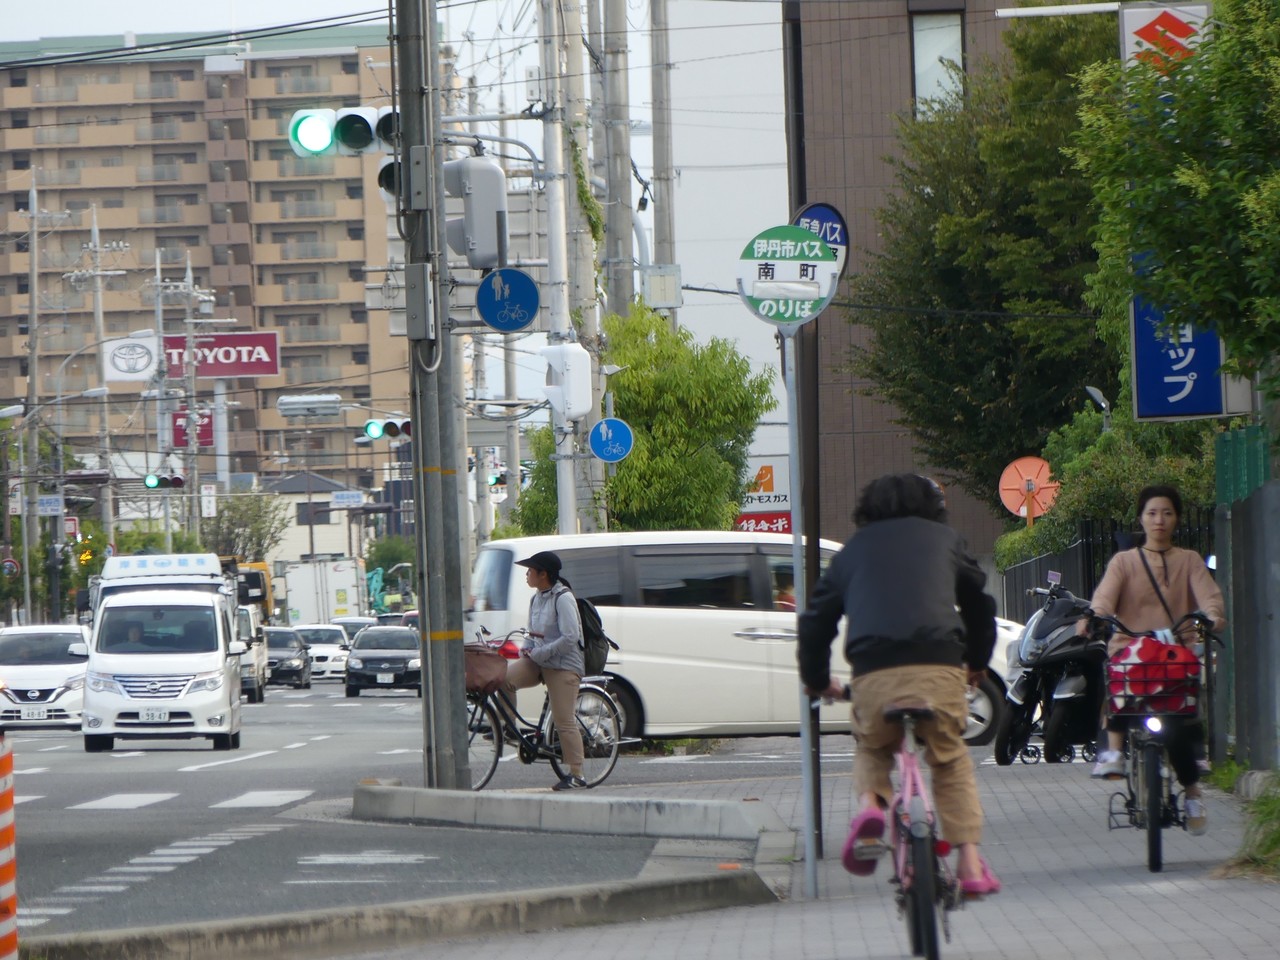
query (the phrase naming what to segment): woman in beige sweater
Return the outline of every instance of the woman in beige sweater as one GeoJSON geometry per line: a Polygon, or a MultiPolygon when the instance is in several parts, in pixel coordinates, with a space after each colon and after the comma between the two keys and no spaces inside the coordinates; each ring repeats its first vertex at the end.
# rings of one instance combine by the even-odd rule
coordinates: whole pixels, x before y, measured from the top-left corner
{"type": "MultiPolygon", "coordinates": [[[[1214,621],[1215,631],[1225,627],[1223,596],[1199,554],[1172,545],[1172,538],[1182,512],[1181,496],[1173,486],[1148,486],[1139,493],[1137,508],[1145,539],[1141,546],[1114,555],[1090,602],[1096,615],[1113,616],[1136,633],[1170,629],[1179,618],[1200,610],[1214,621]]],[[[1198,719],[1181,724],[1169,742],[1170,761],[1185,792],[1189,832],[1198,835],[1207,831],[1207,817],[1199,783],[1201,771],[1195,756],[1203,754],[1204,730],[1198,719]]],[[[1091,776],[1102,779],[1123,776],[1124,723],[1112,720],[1107,723],[1108,749],[1100,752],[1091,776]]],[[[1117,632],[1109,643],[1109,655],[1114,655],[1131,640],[1117,632]]],[[[1188,646],[1197,640],[1193,630],[1178,638],[1188,646]]],[[[1086,629],[1087,621],[1081,620],[1080,629],[1086,629]]]]}

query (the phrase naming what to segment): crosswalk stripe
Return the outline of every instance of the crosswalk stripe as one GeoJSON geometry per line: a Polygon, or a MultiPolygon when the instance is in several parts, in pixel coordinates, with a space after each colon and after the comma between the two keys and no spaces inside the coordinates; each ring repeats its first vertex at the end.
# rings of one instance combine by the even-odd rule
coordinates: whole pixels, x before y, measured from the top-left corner
{"type": "Polygon", "coordinates": [[[235,798],[211,805],[211,808],[275,807],[299,801],[311,795],[314,791],[308,790],[295,791],[283,790],[275,791],[252,791],[235,798]]]}
{"type": "Polygon", "coordinates": [[[177,797],[178,793],[140,793],[136,794],[115,794],[66,808],[76,810],[135,809],[161,802],[177,797]]]}

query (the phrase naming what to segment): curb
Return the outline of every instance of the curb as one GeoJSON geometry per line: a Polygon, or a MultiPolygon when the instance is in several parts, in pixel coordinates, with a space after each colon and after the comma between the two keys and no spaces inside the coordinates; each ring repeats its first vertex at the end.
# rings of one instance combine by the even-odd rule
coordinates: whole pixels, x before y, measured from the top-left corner
{"type": "Polygon", "coordinates": [[[776,902],[776,897],[754,871],[744,870],[675,880],[575,886],[518,894],[505,893],[397,903],[336,912],[328,910],[253,919],[115,931],[66,937],[26,937],[20,956],[48,960],[220,960],[231,957],[283,960],[324,957],[414,945],[437,940],[604,924],[728,907],[776,902]]]}
{"type": "Polygon", "coordinates": [[[1242,799],[1248,801],[1256,800],[1270,789],[1280,788],[1280,779],[1274,771],[1246,771],[1239,776],[1233,792],[1242,799]]]}

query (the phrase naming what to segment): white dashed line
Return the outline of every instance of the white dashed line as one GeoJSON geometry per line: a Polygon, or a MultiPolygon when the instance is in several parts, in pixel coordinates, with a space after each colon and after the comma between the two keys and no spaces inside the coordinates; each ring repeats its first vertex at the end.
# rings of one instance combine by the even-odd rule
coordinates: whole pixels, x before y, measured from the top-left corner
{"type": "Polygon", "coordinates": [[[114,794],[92,801],[72,806],[66,809],[77,810],[136,809],[171,799],[179,795],[175,793],[141,793],[137,794],[114,794]]]}
{"type": "Polygon", "coordinates": [[[281,790],[279,791],[253,791],[232,799],[211,805],[210,809],[225,808],[276,807],[302,800],[314,793],[309,790],[295,791],[281,790]]]}

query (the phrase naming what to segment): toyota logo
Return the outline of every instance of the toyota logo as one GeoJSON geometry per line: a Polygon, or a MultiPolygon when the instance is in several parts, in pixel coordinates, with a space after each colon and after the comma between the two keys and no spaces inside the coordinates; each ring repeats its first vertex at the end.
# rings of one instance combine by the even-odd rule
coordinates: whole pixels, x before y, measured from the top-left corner
{"type": "Polygon", "coordinates": [[[32,689],[34,690],[28,690],[26,694],[29,700],[36,700],[40,699],[41,691],[32,689]]]}
{"type": "Polygon", "coordinates": [[[151,681],[147,686],[147,691],[152,694],[158,694],[161,690],[161,684],[157,681],[151,681]]]}
{"type": "Polygon", "coordinates": [[[386,669],[390,668],[391,664],[386,662],[385,662],[381,664],[381,669],[386,669]]]}

